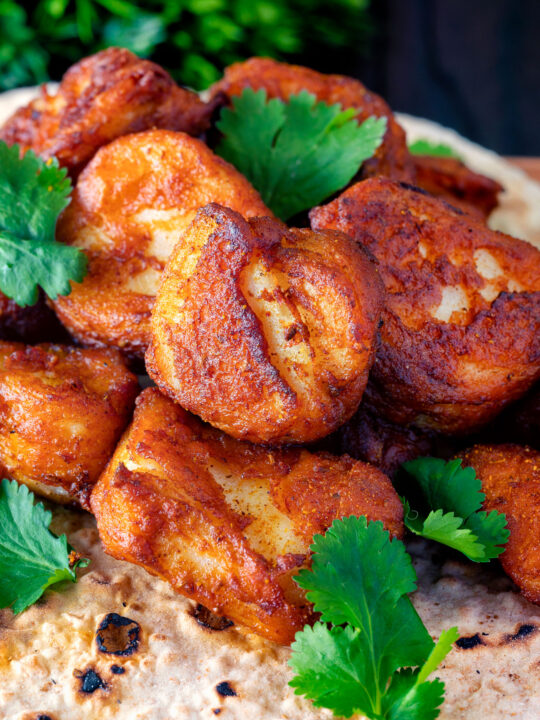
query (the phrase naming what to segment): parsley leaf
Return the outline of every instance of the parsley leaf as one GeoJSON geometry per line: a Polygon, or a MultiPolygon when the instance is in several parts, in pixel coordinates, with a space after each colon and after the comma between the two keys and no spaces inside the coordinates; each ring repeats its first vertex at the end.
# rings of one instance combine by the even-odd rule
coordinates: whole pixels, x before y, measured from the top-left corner
{"type": "Polygon", "coordinates": [[[47,295],[52,298],[71,293],[70,280],[81,281],[86,273],[87,258],[79,249],[55,242],[54,235],[57,218],[62,210],[68,205],[71,185],[65,169],[60,169],[55,159],[45,162],[29,151],[20,159],[18,145],[10,147],[0,140],[0,290],[21,306],[32,305],[38,300],[38,286],[42,287],[47,295]]]}
{"type": "Polygon", "coordinates": [[[419,139],[408,145],[409,151],[414,155],[425,155],[439,157],[451,157],[460,160],[461,157],[454,149],[447,145],[442,143],[432,143],[431,141],[423,139],[419,139]]]}
{"type": "Polygon", "coordinates": [[[266,91],[246,88],[240,96],[233,98],[233,108],[224,108],[217,126],[223,136],[215,151],[232,164],[250,180],[270,209],[284,221],[304,210],[312,208],[346,185],[358,171],[362,163],[372,156],[381,143],[386,129],[386,118],[369,117],[360,126],[355,118],[356,109],[343,110],[340,105],[327,105],[306,91],[291,96],[288,103],[276,98],[267,101],[266,91]]]}
{"type": "Polygon", "coordinates": [[[0,493],[0,607],[12,607],[14,613],[18,614],[37,601],[49,586],[68,579],[76,582],[75,567],[85,567],[90,562],[86,559],[76,559],[74,563],[70,563],[70,549],[65,534],[58,538],[48,530],[52,517],[51,512],[47,511],[41,503],[33,504],[34,495],[23,485],[4,479],[1,484],[0,493]]]}
{"type": "Polygon", "coordinates": [[[311,548],[314,554],[311,570],[302,570],[295,579],[307,592],[307,597],[321,615],[321,621],[297,634],[289,663],[296,673],[290,684],[297,694],[303,694],[313,700],[315,706],[329,708],[337,715],[348,717],[358,712],[376,720],[430,720],[436,717],[443,698],[444,685],[438,680],[427,682],[427,678],[444,658],[458,636],[456,628],[443,632],[438,643],[434,644],[407,595],[416,588],[416,575],[403,543],[391,538],[380,522],[367,523],[366,517],[351,517],[335,521],[324,537],[317,535],[311,548]]]}
{"type": "Polygon", "coordinates": [[[409,503],[404,499],[404,521],[407,528],[414,533],[441,543],[460,551],[470,559],[477,562],[486,562],[501,555],[510,534],[507,525],[506,516],[494,510],[489,513],[480,510],[485,497],[481,490],[481,483],[472,467],[461,468],[461,459],[455,459],[448,462],[437,458],[425,457],[404,463],[403,467],[415,480],[430,511],[425,517],[410,508],[409,503]]]}

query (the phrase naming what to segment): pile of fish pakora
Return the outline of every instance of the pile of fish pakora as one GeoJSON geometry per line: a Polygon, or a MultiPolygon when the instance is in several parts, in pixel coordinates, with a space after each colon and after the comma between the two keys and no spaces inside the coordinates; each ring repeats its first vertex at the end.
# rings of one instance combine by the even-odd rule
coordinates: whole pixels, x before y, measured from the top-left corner
{"type": "Polygon", "coordinates": [[[306,563],[313,534],[324,533],[337,517],[363,515],[381,521],[393,535],[402,535],[402,505],[388,478],[378,469],[347,457],[339,458],[326,454],[313,454],[304,449],[271,449],[236,440],[202,423],[152,387],[139,396],[133,423],[123,438],[110,463],[93,490],[90,503],[97,520],[100,537],[107,552],[117,558],[130,561],[169,581],[173,587],[219,615],[223,615],[278,643],[288,643],[312,616],[310,605],[292,578],[306,563]]]}
{"type": "Polygon", "coordinates": [[[294,577],[300,568],[309,567],[312,536],[326,531],[335,519],[354,514],[381,521],[393,536],[403,536],[403,506],[390,481],[405,460],[433,453],[452,455],[457,442],[474,447],[459,456],[479,473],[488,509],[506,512],[512,533],[501,564],[529,600],[540,603],[539,571],[540,457],[534,448],[492,444],[509,420],[523,427],[523,441],[538,443],[538,389],[526,395],[540,377],[540,252],[525,242],[487,229],[486,218],[496,205],[501,186],[452,158],[412,157],[404,133],[385,101],[356,80],[257,57],[231,66],[209,92],[209,103],[176,84],[164,69],[123,49],[110,48],[71,67],[55,95],[45,91],[0,127],[0,139],[48,158],[56,157],[76,183],[69,206],[60,214],[56,240],[85,252],[89,273],[65,295],[24,310],[0,295],[0,466],[5,475],[58,502],[77,504],[94,513],[106,552],[141,566],[193,600],[276,643],[288,643],[315,615],[294,577]],[[385,135],[374,155],[360,166],[352,183],[326,205],[310,209],[310,227],[290,228],[275,217],[246,176],[219,156],[216,110],[231,103],[247,87],[285,101],[305,89],[322,102],[353,110],[358,123],[372,116],[387,118],[385,135]],[[125,363],[143,361],[157,388],[141,389],[125,363]],[[7,341],[52,342],[60,335],[69,345],[24,345],[7,341]]]}
{"type": "Polygon", "coordinates": [[[164,274],[152,315],[152,342],[146,357],[147,371],[160,388],[184,407],[236,438],[277,444],[312,441],[329,434],[352,415],[360,403],[373,358],[382,301],[382,287],[375,267],[365,251],[343,233],[290,229],[272,218],[257,218],[247,221],[235,211],[214,204],[203,208],[175,248],[164,274]]]}

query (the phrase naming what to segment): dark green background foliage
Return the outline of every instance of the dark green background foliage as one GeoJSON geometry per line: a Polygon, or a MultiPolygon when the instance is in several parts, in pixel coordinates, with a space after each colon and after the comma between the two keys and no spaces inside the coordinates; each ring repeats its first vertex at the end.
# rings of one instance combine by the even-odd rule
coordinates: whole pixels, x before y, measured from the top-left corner
{"type": "Polygon", "coordinates": [[[164,65],[178,80],[197,89],[202,89],[218,78],[224,65],[257,54],[302,61],[329,70],[338,70],[352,57],[356,56],[368,33],[367,8],[370,0],[176,0],[148,0],[137,4],[122,0],[43,0],[33,3],[18,3],[11,0],[0,0],[0,90],[60,78],[69,65],[84,56],[111,45],[123,46],[164,65]]]}

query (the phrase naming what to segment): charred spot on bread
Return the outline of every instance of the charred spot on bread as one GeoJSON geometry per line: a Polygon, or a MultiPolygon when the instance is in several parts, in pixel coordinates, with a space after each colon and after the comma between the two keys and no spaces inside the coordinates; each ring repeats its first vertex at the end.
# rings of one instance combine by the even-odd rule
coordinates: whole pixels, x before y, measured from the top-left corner
{"type": "Polygon", "coordinates": [[[216,685],[215,689],[218,694],[223,697],[233,697],[237,696],[237,693],[228,681],[222,681],[216,685]]]}
{"type": "Polygon", "coordinates": [[[73,674],[76,678],[80,680],[80,685],[79,692],[86,694],[92,694],[99,689],[107,690],[109,688],[107,684],[93,668],[89,668],[84,671],[75,670],[73,674]]]}
{"type": "Polygon", "coordinates": [[[465,636],[461,637],[457,640],[455,644],[461,649],[465,650],[474,648],[480,645],[484,645],[484,642],[481,638],[477,632],[474,636],[465,636]]]}
{"type": "Polygon", "coordinates": [[[106,654],[110,654],[118,656],[127,656],[131,655],[137,651],[140,640],[140,632],[141,628],[138,622],[131,619],[120,615],[116,613],[109,613],[101,622],[96,632],[96,643],[99,651],[106,654]]]}
{"type": "Polygon", "coordinates": [[[521,624],[517,630],[514,634],[509,634],[505,637],[506,642],[510,642],[521,641],[529,637],[537,632],[538,626],[531,624],[521,624]]]}

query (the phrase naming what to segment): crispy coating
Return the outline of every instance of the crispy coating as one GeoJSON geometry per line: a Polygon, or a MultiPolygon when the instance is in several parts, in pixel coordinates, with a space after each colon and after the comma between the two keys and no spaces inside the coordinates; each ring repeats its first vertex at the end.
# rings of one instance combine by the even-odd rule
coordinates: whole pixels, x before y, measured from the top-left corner
{"type": "Polygon", "coordinates": [[[247,86],[256,90],[265,89],[269,98],[277,97],[285,101],[292,95],[306,90],[316,96],[318,100],[330,104],[340,104],[344,109],[353,108],[357,110],[357,117],[360,122],[371,116],[387,117],[387,129],[382,143],[372,159],[365,162],[362,168],[362,176],[383,175],[401,180],[411,181],[415,178],[414,164],[407,147],[404,131],[396,121],[390,108],[382,98],[369,90],[359,81],[350,77],[338,75],[326,75],[305,67],[281,63],[269,58],[255,57],[244,62],[234,64],[226,68],[224,77],[210,88],[211,97],[217,101],[221,95],[227,100],[241,93],[247,86]]]}
{"type": "Polygon", "coordinates": [[[213,204],[201,209],[174,251],[165,272],[152,316],[152,343],[146,356],[147,371],[164,392],[191,411],[236,438],[269,443],[307,442],[329,434],[352,415],[360,402],[374,354],[374,341],[382,303],[382,291],[377,272],[367,254],[342,233],[289,229],[279,221],[269,218],[257,218],[247,221],[234,211],[213,204]]]}
{"type": "Polygon", "coordinates": [[[487,218],[498,205],[498,195],[504,188],[494,180],[471,170],[462,162],[458,159],[449,157],[415,156],[414,161],[416,173],[416,184],[436,196],[443,198],[453,205],[480,218],[487,218]]]}
{"type": "Polygon", "coordinates": [[[74,336],[85,344],[116,346],[142,357],[150,339],[150,315],[162,270],[174,246],[195,215],[198,208],[212,201],[222,202],[247,216],[271,214],[256,191],[236,169],[212,153],[204,143],[183,133],[160,130],[152,130],[120,138],[100,150],[79,178],[71,203],[61,216],[57,229],[57,240],[84,249],[89,259],[89,272],[81,284],[73,283],[71,295],[58,298],[54,305],[61,320],[74,336]]]}
{"type": "Polygon", "coordinates": [[[484,224],[417,189],[382,178],[374,178],[354,185],[329,204],[311,211],[310,218],[314,229],[337,229],[347,232],[376,256],[387,293],[380,337],[381,341],[368,388],[372,406],[393,422],[429,428],[448,434],[466,433],[490,420],[508,403],[524,394],[540,375],[540,252],[528,243],[488,229],[484,224]]]}
{"type": "Polygon", "coordinates": [[[16,112],[0,129],[0,138],[10,145],[18,143],[24,151],[31,149],[44,158],[57,157],[61,166],[66,167],[73,178],[77,175],[100,147],[123,135],[152,128],[163,128],[198,135],[208,128],[212,107],[203,103],[195,93],[177,86],[168,73],[161,67],[147,60],[142,60],[128,50],[112,47],[86,58],[71,67],[64,76],[57,93],[52,96],[42,87],[41,96],[16,112]]]}
{"type": "Polygon", "coordinates": [[[402,535],[402,506],[388,478],[377,469],[346,457],[337,458],[327,454],[314,454],[300,448],[279,450],[237,441],[196,419],[152,387],[139,395],[134,419],[110,463],[93,490],[90,503],[97,520],[100,537],[107,552],[117,558],[133,562],[168,581],[180,593],[278,643],[290,643],[295,635],[312,616],[312,610],[291,577],[308,561],[309,546],[315,533],[324,533],[334,519],[355,514],[382,521],[391,534],[402,535]]]}
{"type": "Polygon", "coordinates": [[[523,594],[529,601],[540,604],[540,453],[530,448],[512,444],[501,445],[478,445],[459,456],[463,459],[463,465],[473,467],[482,483],[482,490],[486,496],[483,506],[486,511],[496,510],[506,514],[510,535],[506,548],[500,559],[504,570],[518,586],[523,594]]]}
{"type": "Polygon", "coordinates": [[[136,377],[127,370],[117,350],[86,350],[63,346],[46,344],[32,347],[17,343],[0,342],[0,468],[4,475],[25,484],[33,491],[62,503],[77,502],[86,507],[90,490],[113,453],[116,443],[129,422],[138,388],[136,377]]]}

